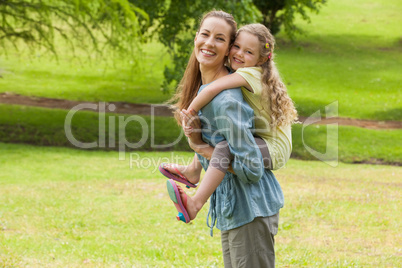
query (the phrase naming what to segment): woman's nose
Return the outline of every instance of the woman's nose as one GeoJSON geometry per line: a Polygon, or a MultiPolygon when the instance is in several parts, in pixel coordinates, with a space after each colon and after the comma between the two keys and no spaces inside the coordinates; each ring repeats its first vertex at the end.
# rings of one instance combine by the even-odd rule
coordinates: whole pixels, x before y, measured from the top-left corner
{"type": "Polygon", "coordinates": [[[211,47],[214,46],[214,38],[210,37],[206,40],[205,44],[211,46],[211,47]]]}

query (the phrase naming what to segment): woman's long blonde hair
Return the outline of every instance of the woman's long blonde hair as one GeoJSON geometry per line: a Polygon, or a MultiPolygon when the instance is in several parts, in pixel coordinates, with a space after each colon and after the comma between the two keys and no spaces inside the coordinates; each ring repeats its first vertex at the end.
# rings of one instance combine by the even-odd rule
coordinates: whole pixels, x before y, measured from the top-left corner
{"type": "MultiPolygon", "coordinates": [[[[192,101],[196,96],[199,89],[201,85],[201,74],[200,70],[199,63],[195,55],[194,48],[191,55],[182,79],[179,84],[175,94],[169,101],[169,103],[174,103],[173,105],[175,109],[174,115],[179,125],[181,125],[180,114],[180,110],[188,108],[192,101]]],[[[205,19],[213,17],[223,19],[231,27],[229,47],[232,45],[235,39],[237,28],[237,24],[234,19],[232,15],[223,11],[217,11],[213,10],[205,14],[200,21],[199,27],[197,32],[199,31],[205,19]]]]}
{"type": "Polygon", "coordinates": [[[273,52],[275,43],[275,39],[268,29],[263,24],[249,24],[240,28],[237,34],[243,31],[252,34],[257,37],[260,43],[260,59],[267,59],[261,66],[262,70],[262,75],[261,79],[262,87],[261,102],[263,109],[269,112],[271,119],[271,126],[273,127],[287,125],[297,122],[297,113],[293,101],[288,95],[286,87],[281,79],[278,71],[273,60],[274,56],[273,52]]]}

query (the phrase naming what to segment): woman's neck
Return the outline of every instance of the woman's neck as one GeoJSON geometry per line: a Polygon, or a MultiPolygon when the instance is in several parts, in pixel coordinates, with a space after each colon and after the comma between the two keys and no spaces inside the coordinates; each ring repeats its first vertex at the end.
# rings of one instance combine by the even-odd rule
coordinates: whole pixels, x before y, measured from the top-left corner
{"type": "Polygon", "coordinates": [[[214,81],[219,78],[224,76],[228,74],[229,72],[224,65],[221,65],[216,68],[212,68],[201,65],[200,64],[200,69],[202,81],[202,84],[208,84],[214,81]]]}

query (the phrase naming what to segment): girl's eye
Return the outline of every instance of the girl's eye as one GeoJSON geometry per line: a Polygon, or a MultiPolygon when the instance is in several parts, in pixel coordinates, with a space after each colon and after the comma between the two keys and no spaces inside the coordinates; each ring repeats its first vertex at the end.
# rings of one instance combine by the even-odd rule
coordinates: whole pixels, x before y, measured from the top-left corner
{"type": "Polygon", "coordinates": [[[246,53],[250,54],[254,54],[250,51],[246,51],[246,53]]]}
{"type": "Polygon", "coordinates": [[[201,33],[201,35],[205,36],[209,36],[208,35],[207,33],[201,33]]]}
{"type": "Polygon", "coordinates": [[[233,47],[238,49],[240,47],[237,45],[233,45],[233,47]]]}

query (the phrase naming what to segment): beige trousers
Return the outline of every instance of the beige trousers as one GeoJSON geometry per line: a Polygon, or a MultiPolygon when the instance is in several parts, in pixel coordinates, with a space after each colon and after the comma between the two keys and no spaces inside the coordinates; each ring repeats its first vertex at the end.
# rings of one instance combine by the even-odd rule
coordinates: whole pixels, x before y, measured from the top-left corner
{"type": "Polygon", "coordinates": [[[278,229],[279,213],[269,217],[257,217],[252,222],[238,228],[221,232],[222,249],[225,268],[275,268],[274,236],[277,234],[278,229]]]}

